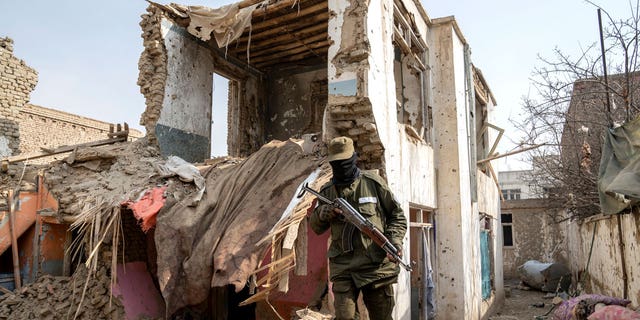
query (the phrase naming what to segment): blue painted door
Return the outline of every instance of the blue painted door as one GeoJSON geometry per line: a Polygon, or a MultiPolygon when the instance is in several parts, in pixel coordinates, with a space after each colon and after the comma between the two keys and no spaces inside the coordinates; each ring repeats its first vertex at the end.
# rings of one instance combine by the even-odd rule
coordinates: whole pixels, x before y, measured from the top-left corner
{"type": "Polygon", "coordinates": [[[482,299],[484,300],[488,299],[491,295],[491,264],[490,260],[489,239],[489,230],[482,230],[480,234],[480,243],[481,259],[482,293],[482,299]]]}

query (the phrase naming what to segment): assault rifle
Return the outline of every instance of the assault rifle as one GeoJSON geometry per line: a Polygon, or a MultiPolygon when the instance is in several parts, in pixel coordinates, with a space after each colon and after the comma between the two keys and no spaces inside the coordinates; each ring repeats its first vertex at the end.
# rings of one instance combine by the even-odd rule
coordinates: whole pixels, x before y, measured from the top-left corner
{"type": "Polygon", "coordinates": [[[412,271],[411,266],[403,262],[399,254],[398,250],[378,228],[370,221],[364,217],[343,198],[338,198],[332,201],[323,196],[314,190],[308,187],[308,183],[305,183],[297,197],[299,198],[303,196],[306,191],[316,196],[321,201],[341,210],[345,220],[352,224],[361,232],[366,235],[374,241],[374,243],[384,250],[388,254],[394,258],[404,269],[410,272],[412,271]]]}

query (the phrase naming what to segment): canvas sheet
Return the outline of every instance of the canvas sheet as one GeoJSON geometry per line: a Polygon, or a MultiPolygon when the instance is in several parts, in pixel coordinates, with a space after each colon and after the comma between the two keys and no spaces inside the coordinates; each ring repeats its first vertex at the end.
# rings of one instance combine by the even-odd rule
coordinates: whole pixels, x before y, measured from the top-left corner
{"type": "Polygon", "coordinates": [[[633,121],[626,123],[620,127],[608,130],[605,134],[605,138],[600,165],[598,183],[598,187],[601,209],[604,214],[615,214],[620,212],[639,199],[640,199],[640,117],[633,121]]]}
{"type": "Polygon", "coordinates": [[[211,287],[219,287],[233,284],[238,291],[244,287],[250,274],[256,269],[268,242],[255,245],[266,236],[280,219],[296,194],[296,188],[320,165],[320,159],[312,155],[304,154],[301,146],[291,141],[284,142],[274,141],[264,146],[240,164],[218,170],[211,170],[205,174],[206,191],[201,200],[193,207],[188,198],[166,207],[158,214],[155,239],[158,256],[158,276],[161,290],[167,306],[168,316],[186,305],[196,305],[206,299],[211,287]]]}

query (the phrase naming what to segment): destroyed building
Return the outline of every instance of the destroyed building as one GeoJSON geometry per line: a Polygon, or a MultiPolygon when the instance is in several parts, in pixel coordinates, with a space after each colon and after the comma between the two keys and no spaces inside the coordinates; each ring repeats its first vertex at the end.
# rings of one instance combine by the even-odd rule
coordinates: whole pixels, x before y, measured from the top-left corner
{"type": "Polygon", "coordinates": [[[150,138],[157,141],[164,155],[176,154],[190,161],[201,161],[206,157],[210,140],[212,73],[229,78],[228,147],[230,156],[246,156],[271,139],[282,139],[316,133],[324,141],[341,134],[353,137],[363,168],[379,170],[410,215],[411,227],[405,249],[424,271],[400,275],[395,318],[406,319],[420,310],[425,291],[421,283],[427,273],[420,252],[425,248],[432,254],[438,313],[443,319],[479,318],[502,299],[500,240],[498,190],[486,162],[476,163],[492,154],[497,133],[490,124],[496,103],[480,71],[472,64],[469,46],[453,18],[430,19],[418,1],[351,3],[347,1],[280,1],[269,4],[253,1],[243,1],[213,12],[206,8],[175,5],[153,5],[141,21],[145,48],[140,60],[140,84],[148,105],[142,119],[150,138]],[[423,231],[429,235],[429,249],[420,236],[423,231]],[[231,25],[227,31],[219,31],[221,25],[231,25]]]}
{"type": "MultiPolygon", "coordinates": [[[[106,268],[118,276],[119,298],[127,315],[190,312],[220,319],[232,319],[247,311],[258,319],[275,319],[308,307],[321,309],[332,299],[327,289],[326,235],[316,236],[308,231],[305,214],[311,203],[309,199],[289,202],[303,181],[312,181],[316,189],[327,174],[322,158],[323,143],[338,135],[353,137],[361,168],[381,173],[400,202],[410,223],[403,250],[414,265],[414,272],[401,271],[396,290],[395,319],[430,319],[435,311],[440,319],[483,319],[504,300],[498,179],[491,161],[502,131],[492,124],[497,103],[481,71],[472,63],[471,50],[454,17],[431,19],[417,0],[354,2],[340,0],[264,1],[247,0],[217,9],[152,3],[140,21],[144,48],[140,58],[138,83],[147,103],[140,123],[146,127],[147,138],[131,143],[121,143],[99,149],[79,149],[46,170],[44,180],[55,202],[50,208],[38,201],[38,215],[60,224],[69,239],[81,239],[63,228],[69,223],[89,233],[88,257],[84,265],[98,275],[106,268]],[[227,153],[240,160],[210,160],[213,77],[214,73],[229,79],[227,153]],[[159,304],[143,312],[126,294],[143,291],[159,304]],[[172,177],[181,167],[189,172],[197,187],[172,177]],[[176,164],[174,156],[202,165],[195,175],[193,166],[176,164]],[[253,310],[235,308],[241,300],[253,304],[253,310]],[[140,219],[147,234],[137,228],[132,212],[140,219]],[[110,267],[99,264],[100,257],[115,262],[110,267]],[[120,272],[124,265],[137,270],[135,274],[120,272]],[[427,303],[429,294],[435,298],[435,310],[427,303]],[[147,220],[147,211],[153,211],[153,219],[147,220]],[[127,282],[142,284],[124,288],[127,282]]],[[[113,315],[100,298],[90,295],[94,308],[113,315]]]]}

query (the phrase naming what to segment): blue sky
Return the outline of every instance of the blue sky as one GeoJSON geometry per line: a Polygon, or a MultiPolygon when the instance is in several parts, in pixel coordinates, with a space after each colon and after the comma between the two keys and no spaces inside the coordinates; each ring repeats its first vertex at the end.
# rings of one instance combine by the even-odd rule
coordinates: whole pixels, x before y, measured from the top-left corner
{"type": "MultiPolygon", "coordinates": [[[[31,97],[32,103],[110,122],[128,122],[132,127],[141,128],[138,124],[139,116],[144,111],[144,100],[136,83],[138,74],[137,64],[142,48],[141,30],[138,24],[147,4],[144,0],[84,1],[61,0],[57,1],[16,1],[0,0],[0,36],[8,36],[14,39],[14,54],[39,72],[39,82],[31,97]]],[[[423,0],[423,5],[431,18],[454,15],[471,47],[474,64],[481,68],[499,104],[500,118],[497,125],[507,129],[506,136],[518,141],[517,135],[510,126],[509,118],[518,117],[521,97],[529,92],[529,77],[537,61],[537,54],[550,56],[555,46],[576,55],[580,47],[585,47],[598,40],[596,8],[580,0],[539,0],[533,1],[497,0],[450,0],[431,1],[423,0]]],[[[614,16],[627,18],[629,10],[628,0],[595,1],[601,4],[614,16]]],[[[216,7],[233,1],[174,1],[179,3],[204,5],[216,7]]],[[[214,133],[221,131],[226,121],[216,121],[216,108],[214,100],[214,133]]],[[[501,170],[522,166],[510,158],[501,166],[501,170]]],[[[227,142],[222,136],[212,153],[223,154],[225,149],[218,146],[227,142]]],[[[504,152],[513,148],[513,144],[503,143],[499,150],[504,152]]],[[[216,97],[227,97],[223,90],[217,90],[216,97]]],[[[216,81],[215,88],[224,88],[224,82],[216,81]]]]}

